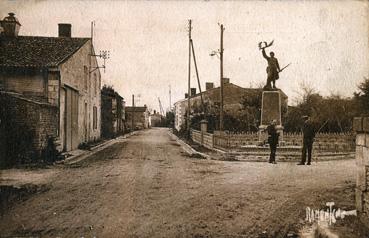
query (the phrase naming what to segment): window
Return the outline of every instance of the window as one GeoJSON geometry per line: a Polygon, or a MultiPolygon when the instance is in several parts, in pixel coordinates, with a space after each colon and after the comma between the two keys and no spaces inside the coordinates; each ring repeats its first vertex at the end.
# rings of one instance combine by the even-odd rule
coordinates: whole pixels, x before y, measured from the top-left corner
{"type": "Polygon", "coordinates": [[[97,107],[94,106],[93,109],[93,129],[97,129],[97,107]]]}
{"type": "Polygon", "coordinates": [[[94,92],[96,96],[97,94],[97,87],[98,89],[97,82],[97,77],[95,72],[93,77],[94,85],[94,92]]]}
{"type": "Polygon", "coordinates": [[[89,72],[88,71],[88,67],[86,66],[84,66],[84,89],[87,90],[88,88],[88,76],[89,72]]]}

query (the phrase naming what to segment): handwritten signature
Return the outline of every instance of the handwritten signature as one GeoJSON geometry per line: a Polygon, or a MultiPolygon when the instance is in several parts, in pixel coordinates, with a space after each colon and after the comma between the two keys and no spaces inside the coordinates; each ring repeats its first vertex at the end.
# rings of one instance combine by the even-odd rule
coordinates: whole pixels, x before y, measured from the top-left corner
{"type": "Polygon", "coordinates": [[[315,222],[326,222],[330,225],[334,223],[336,223],[337,219],[340,218],[342,219],[346,216],[357,216],[357,212],[356,210],[352,210],[348,211],[339,209],[333,209],[334,203],[335,202],[327,202],[326,205],[328,207],[326,210],[322,209],[312,209],[309,207],[306,208],[306,218],[305,220],[311,223],[315,222]]]}

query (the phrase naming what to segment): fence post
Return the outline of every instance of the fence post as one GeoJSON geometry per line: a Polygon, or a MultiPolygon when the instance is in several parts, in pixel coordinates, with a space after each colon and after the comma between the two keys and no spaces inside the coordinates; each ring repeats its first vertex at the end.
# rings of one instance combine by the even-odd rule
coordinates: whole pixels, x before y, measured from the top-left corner
{"type": "Polygon", "coordinates": [[[358,212],[362,212],[368,214],[369,212],[369,201],[363,198],[369,197],[369,192],[368,187],[369,183],[368,178],[369,180],[369,117],[355,117],[353,121],[353,129],[356,133],[356,148],[355,157],[357,169],[357,174],[355,194],[356,208],[358,212]]]}
{"type": "Polygon", "coordinates": [[[201,145],[205,144],[204,143],[204,133],[208,132],[207,131],[207,128],[208,124],[207,120],[203,119],[205,120],[201,120],[200,122],[201,128],[201,145]]]}

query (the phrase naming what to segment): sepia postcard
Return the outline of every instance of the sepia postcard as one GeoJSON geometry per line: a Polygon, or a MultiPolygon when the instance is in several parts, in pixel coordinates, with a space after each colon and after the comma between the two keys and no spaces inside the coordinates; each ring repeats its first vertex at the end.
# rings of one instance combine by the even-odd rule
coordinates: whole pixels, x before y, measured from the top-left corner
{"type": "Polygon", "coordinates": [[[319,238],[369,238],[369,2],[349,0],[298,1],[294,0],[264,1],[197,0],[191,1],[36,0],[1,0],[0,5],[0,238],[163,238],[319,238]]]}

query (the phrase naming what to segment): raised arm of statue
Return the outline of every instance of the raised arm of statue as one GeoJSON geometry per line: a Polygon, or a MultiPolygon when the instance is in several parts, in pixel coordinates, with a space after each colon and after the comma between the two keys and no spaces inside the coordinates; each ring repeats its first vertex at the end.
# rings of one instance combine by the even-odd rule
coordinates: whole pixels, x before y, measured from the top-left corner
{"type": "Polygon", "coordinates": [[[262,49],[262,53],[264,58],[268,60],[269,58],[265,52],[265,49],[262,49]]]}

